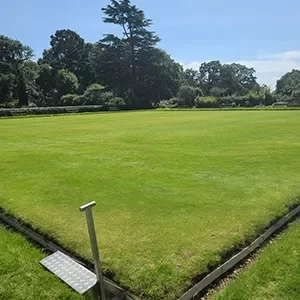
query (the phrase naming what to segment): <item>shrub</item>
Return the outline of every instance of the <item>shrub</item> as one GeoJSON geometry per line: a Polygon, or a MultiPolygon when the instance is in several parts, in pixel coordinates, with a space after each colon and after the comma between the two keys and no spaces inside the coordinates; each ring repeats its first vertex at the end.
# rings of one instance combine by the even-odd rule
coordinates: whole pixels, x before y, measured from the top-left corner
{"type": "Polygon", "coordinates": [[[32,102],[28,104],[28,107],[31,108],[37,107],[36,103],[32,102]]]}
{"type": "Polygon", "coordinates": [[[136,95],[132,88],[130,88],[124,93],[123,97],[126,103],[128,108],[134,109],[139,108],[139,104],[140,100],[136,95]]]}
{"type": "Polygon", "coordinates": [[[77,105],[84,105],[84,104],[86,101],[86,99],[84,95],[79,95],[79,97],[78,95],[76,99],[74,99],[74,100],[77,105]]]}
{"type": "Polygon", "coordinates": [[[102,105],[105,103],[103,99],[104,90],[105,88],[101,85],[96,83],[91,85],[86,89],[86,90],[83,96],[84,96],[85,100],[84,105],[102,105]]]}
{"type": "Polygon", "coordinates": [[[19,100],[17,99],[14,99],[10,100],[4,103],[0,104],[0,109],[1,107],[6,108],[16,108],[20,107],[19,102],[19,100]]]}
{"type": "Polygon", "coordinates": [[[125,106],[126,104],[124,99],[119,97],[115,97],[111,99],[107,102],[107,105],[110,107],[118,107],[125,106]]]}
{"type": "Polygon", "coordinates": [[[107,107],[103,106],[98,106],[94,105],[96,106],[78,106],[50,107],[45,107],[19,108],[1,109],[0,107],[0,117],[16,116],[27,115],[37,115],[52,114],[50,115],[57,114],[73,113],[80,112],[92,112],[103,111],[107,110],[107,107]]]}
{"type": "Polygon", "coordinates": [[[197,96],[194,101],[195,103],[195,107],[200,108],[216,108],[218,105],[217,99],[214,97],[203,97],[197,96]]]}
{"type": "Polygon", "coordinates": [[[204,94],[201,88],[197,87],[196,89],[195,87],[196,96],[204,96],[204,94]]]}
{"type": "Polygon", "coordinates": [[[245,103],[247,99],[246,100],[245,96],[239,96],[234,95],[230,96],[219,98],[219,104],[222,106],[232,106],[245,107],[245,103]]]}
{"type": "Polygon", "coordinates": [[[158,108],[177,108],[178,106],[178,104],[180,100],[177,98],[172,98],[169,100],[162,100],[160,101],[158,106],[160,107],[158,108]]]}
{"type": "Polygon", "coordinates": [[[292,93],[292,97],[289,97],[291,98],[286,101],[292,106],[299,106],[300,104],[300,90],[296,90],[292,93]]]}
{"type": "Polygon", "coordinates": [[[61,97],[61,104],[64,106],[73,106],[80,105],[77,101],[77,99],[80,97],[76,94],[68,94],[61,97]]]}
{"type": "Polygon", "coordinates": [[[209,94],[215,97],[221,97],[226,95],[227,93],[227,89],[222,88],[218,87],[214,87],[210,89],[209,94]]]}
{"type": "Polygon", "coordinates": [[[57,88],[59,96],[60,95],[64,95],[70,93],[75,93],[78,88],[78,80],[76,76],[76,75],[69,71],[64,69],[62,69],[58,71],[56,83],[57,88]]]}
{"type": "Polygon", "coordinates": [[[110,100],[114,98],[114,96],[112,92],[108,91],[106,93],[105,91],[102,95],[102,102],[107,105],[110,100]]]}
{"type": "Polygon", "coordinates": [[[239,96],[235,95],[219,98],[219,101],[221,105],[224,105],[234,107],[234,106],[241,107],[251,107],[258,106],[265,103],[266,102],[264,98],[263,100],[263,97],[256,96],[253,94],[249,94],[245,96],[239,96]]]}
{"type": "Polygon", "coordinates": [[[196,98],[197,94],[197,89],[193,87],[189,86],[181,86],[178,93],[178,99],[179,97],[178,106],[181,107],[193,107],[194,105],[194,99],[196,98]]]}

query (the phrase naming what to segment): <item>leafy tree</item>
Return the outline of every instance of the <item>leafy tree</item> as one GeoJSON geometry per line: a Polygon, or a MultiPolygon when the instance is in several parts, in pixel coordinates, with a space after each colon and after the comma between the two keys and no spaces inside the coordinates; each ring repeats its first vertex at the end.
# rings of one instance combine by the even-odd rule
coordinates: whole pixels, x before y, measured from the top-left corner
{"type": "Polygon", "coordinates": [[[117,94],[121,96],[125,96],[129,89],[132,89],[133,93],[134,94],[130,68],[130,63],[126,46],[119,38],[115,37],[115,39],[109,43],[103,42],[103,40],[99,42],[92,52],[94,61],[93,67],[95,70],[97,82],[101,83],[113,90],[117,94]]]}
{"type": "Polygon", "coordinates": [[[1,97],[0,102],[4,102],[13,97],[19,98],[19,105],[28,105],[28,96],[24,79],[23,75],[21,71],[21,67],[23,63],[30,60],[33,56],[33,52],[31,48],[23,45],[20,41],[14,40],[0,34],[0,96],[1,97]]]}
{"type": "Polygon", "coordinates": [[[159,67],[154,65],[151,59],[154,55],[154,47],[160,40],[158,36],[153,32],[148,30],[151,24],[151,20],[146,18],[144,12],[131,4],[130,0],[111,0],[111,4],[101,10],[106,14],[104,22],[118,25],[122,28],[123,34],[121,38],[111,34],[106,35],[99,43],[103,53],[104,62],[103,69],[107,70],[107,85],[114,88],[117,93],[121,95],[131,94],[134,99],[139,100],[138,107],[149,107],[149,99],[141,95],[141,91],[144,86],[146,69],[153,69],[159,67]]]}
{"type": "Polygon", "coordinates": [[[205,93],[205,94],[209,94],[209,91],[214,87],[222,87],[221,82],[221,74],[222,64],[218,61],[210,61],[212,62],[202,63],[199,69],[199,80],[202,87],[205,93]]]}
{"type": "Polygon", "coordinates": [[[31,59],[33,55],[33,52],[31,48],[27,46],[24,46],[20,41],[11,39],[5,36],[1,35],[0,36],[0,61],[6,63],[10,63],[16,65],[17,65],[25,61],[27,61],[31,59]]]}
{"type": "Polygon", "coordinates": [[[28,101],[29,103],[33,103],[41,96],[39,92],[39,88],[36,82],[39,72],[39,65],[35,62],[31,61],[27,61],[22,64],[20,68],[22,75],[23,81],[25,85],[26,90],[28,97],[28,101]]]}
{"type": "Polygon", "coordinates": [[[168,99],[177,94],[179,89],[180,81],[181,67],[177,62],[176,64],[167,53],[157,48],[153,48],[153,49],[140,53],[139,62],[138,82],[139,84],[135,91],[136,95],[139,99],[143,99],[143,102],[141,106],[152,107],[156,106],[160,99],[168,99]]]}
{"type": "Polygon", "coordinates": [[[199,81],[199,76],[200,76],[198,71],[193,69],[186,69],[182,74],[182,85],[194,86],[195,87],[200,86],[199,81]]]}
{"type": "Polygon", "coordinates": [[[57,30],[54,35],[51,35],[50,40],[51,48],[44,51],[43,58],[39,60],[39,64],[47,64],[51,66],[54,70],[58,71],[64,69],[69,71],[75,74],[79,81],[80,86],[80,90],[83,92],[87,86],[95,81],[95,75],[91,66],[91,52],[93,48],[93,44],[85,43],[84,39],[79,35],[75,32],[69,29],[64,29],[62,30],[57,30]]]}
{"type": "Polygon", "coordinates": [[[213,61],[206,63],[206,62],[201,65],[199,71],[199,80],[200,84],[204,91],[206,95],[221,96],[237,94],[238,95],[245,95],[249,90],[260,87],[259,86],[256,81],[256,77],[254,75],[255,71],[253,68],[249,68],[243,65],[234,63],[232,64],[226,64],[222,65],[219,61],[213,61]]]}
{"type": "Polygon", "coordinates": [[[74,106],[79,105],[81,104],[77,102],[77,100],[79,96],[76,94],[67,94],[61,97],[61,105],[68,106],[74,106]]]}
{"type": "MultiPolygon", "coordinates": [[[[87,87],[95,82],[101,83],[106,80],[111,81],[106,77],[110,75],[109,72],[111,67],[109,62],[108,60],[106,65],[110,68],[104,68],[105,63],[104,52],[101,43],[97,43],[93,44],[86,44],[85,51],[89,53],[85,54],[86,60],[85,68],[89,68],[88,69],[87,73],[89,77],[88,78],[85,74],[84,79],[87,87]]],[[[105,53],[107,54],[106,58],[109,59],[109,52],[105,53]]],[[[112,60],[116,62],[116,59],[112,60]]],[[[85,70],[82,71],[85,73],[85,70]]]]}
{"type": "Polygon", "coordinates": [[[240,95],[244,94],[248,91],[255,88],[259,88],[259,86],[256,81],[256,77],[254,75],[255,71],[253,68],[249,68],[243,65],[235,63],[228,65],[224,65],[223,68],[228,68],[228,72],[227,73],[231,81],[232,82],[228,84],[229,91],[230,89],[230,94],[235,94],[233,93],[240,94],[240,95]]]}
{"type": "Polygon", "coordinates": [[[262,100],[262,104],[265,105],[271,105],[274,101],[275,103],[274,95],[271,91],[270,87],[264,84],[260,86],[258,90],[259,96],[262,100]]]}
{"type": "Polygon", "coordinates": [[[295,100],[299,102],[300,102],[299,99],[300,101],[300,89],[293,91],[293,95],[292,95],[294,99],[295,100]]]}
{"type": "Polygon", "coordinates": [[[217,99],[214,97],[205,97],[197,96],[194,101],[195,103],[195,107],[198,108],[216,108],[218,106],[217,99]]]}
{"type": "Polygon", "coordinates": [[[90,85],[85,92],[83,96],[84,96],[85,100],[84,104],[87,105],[104,105],[105,103],[105,99],[104,95],[105,91],[105,87],[99,84],[95,83],[95,84],[90,85]]]}
{"type": "MultiPolygon", "coordinates": [[[[149,31],[148,28],[151,24],[151,20],[145,18],[144,12],[136,7],[137,6],[131,4],[130,0],[111,0],[111,4],[101,10],[108,16],[104,18],[104,22],[119,25],[123,28],[123,36],[122,42],[125,43],[129,51],[130,65],[132,76],[133,83],[135,83],[136,78],[137,60],[137,56],[140,50],[144,49],[143,50],[151,48],[157,44],[160,40],[158,36],[153,32],[149,31]]],[[[106,43],[116,42],[116,36],[112,35],[107,35],[103,42],[106,43]]]]}
{"type": "Polygon", "coordinates": [[[63,69],[57,71],[47,64],[42,64],[44,65],[40,65],[39,70],[37,77],[35,81],[41,92],[41,99],[38,101],[36,101],[38,105],[51,105],[57,105],[61,104],[60,100],[63,95],[69,94],[73,94],[77,91],[78,87],[78,80],[76,76],[71,72],[67,70],[63,69]]]}
{"type": "Polygon", "coordinates": [[[107,104],[108,106],[117,107],[125,106],[126,104],[125,100],[123,98],[117,97],[113,97],[115,98],[110,99],[107,104]]]}
{"type": "Polygon", "coordinates": [[[5,102],[12,98],[17,85],[16,77],[14,73],[10,71],[10,69],[8,65],[0,63],[0,104],[5,102]]]}
{"type": "Polygon", "coordinates": [[[227,88],[223,88],[216,86],[212,88],[211,88],[209,92],[210,95],[214,97],[221,97],[226,96],[227,92],[228,94],[228,90],[227,88]]]}
{"type": "Polygon", "coordinates": [[[287,96],[292,97],[295,92],[299,90],[300,90],[300,70],[291,70],[293,71],[287,73],[281,77],[282,78],[277,81],[276,89],[276,93],[279,94],[287,96]]]}
{"type": "Polygon", "coordinates": [[[56,81],[56,86],[58,93],[60,96],[68,94],[72,94],[76,92],[78,88],[78,80],[76,76],[76,75],[69,71],[64,69],[62,69],[58,71],[56,81]]]}
{"type": "Polygon", "coordinates": [[[79,91],[82,92],[90,85],[95,82],[102,82],[103,75],[104,71],[99,68],[99,63],[101,68],[101,49],[95,44],[90,43],[86,43],[84,46],[81,59],[80,66],[80,72],[77,72],[77,76],[79,81],[79,91]],[[97,73],[99,72],[100,74],[97,73]]]}
{"type": "Polygon", "coordinates": [[[194,105],[194,101],[197,96],[197,92],[196,88],[188,86],[181,86],[178,93],[179,102],[179,106],[186,107],[193,107],[194,105]]]}
{"type": "Polygon", "coordinates": [[[71,30],[67,29],[57,30],[54,35],[50,37],[51,41],[50,42],[51,48],[47,50],[44,50],[43,57],[39,62],[40,64],[44,63],[49,64],[52,68],[56,70],[65,69],[70,71],[76,74],[80,71],[80,64],[84,48],[84,40],[75,32],[71,30]]]}
{"type": "Polygon", "coordinates": [[[36,79],[36,83],[41,91],[41,98],[39,99],[39,103],[36,103],[41,106],[44,105],[51,105],[53,95],[56,88],[56,73],[55,71],[50,65],[46,64],[41,64],[39,68],[38,74],[36,79]]]}

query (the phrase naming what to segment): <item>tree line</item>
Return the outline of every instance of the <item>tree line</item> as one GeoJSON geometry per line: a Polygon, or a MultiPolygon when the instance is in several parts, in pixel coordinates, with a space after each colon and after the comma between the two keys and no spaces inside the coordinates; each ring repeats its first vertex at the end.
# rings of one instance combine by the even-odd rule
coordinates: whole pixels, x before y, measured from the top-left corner
{"type": "Polygon", "coordinates": [[[37,61],[33,61],[33,50],[19,41],[0,35],[0,106],[51,106],[74,105],[96,105],[125,107],[134,109],[159,107],[215,107],[221,105],[242,106],[269,105],[277,101],[283,101],[296,104],[300,96],[300,71],[295,70],[283,76],[277,83],[276,92],[271,92],[269,87],[258,84],[254,69],[237,63],[223,64],[218,61],[204,62],[198,70],[189,69],[185,70],[164,51],[156,46],[160,39],[156,33],[150,30],[152,21],[146,18],[145,13],[134,5],[128,0],[111,0],[110,4],[102,9],[105,15],[103,21],[118,26],[122,29],[122,35],[106,34],[97,43],[88,43],[77,33],[69,29],[57,30],[50,38],[50,46],[37,61]]]}

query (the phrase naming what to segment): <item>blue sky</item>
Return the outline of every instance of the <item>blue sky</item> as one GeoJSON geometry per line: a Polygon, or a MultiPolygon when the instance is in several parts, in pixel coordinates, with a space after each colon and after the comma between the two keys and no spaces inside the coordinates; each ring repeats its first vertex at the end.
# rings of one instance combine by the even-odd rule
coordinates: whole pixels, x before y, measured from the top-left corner
{"type": "MultiPolygon", "coordinates": [[[[250,1],[226,0],[203,1],[199,0],[132,0],[132,2],[145,11],[147,17],[153,20],[152,29],[156,31],[162,40],[159,46],[168,52],[177,61],[188,67],[198,68],[201,62],[215,59],[225,62],[239,62],[255,68],[260,82],[265,83],[274,87],[276,80],[284,73],[294,68],[300,69],[300,44],[299,31],[300,19],[300,0],[254,0],[250,1]]],[[[58,29],[72,29],[79,33],[86,41],[93,42],[98,41],[104,33],[119,32],[114,26],[102,23],[101,7],[105,6],[110,2],[106,0],[11,0],[1,2],[0,33],[19,40],[33,48],[37,57],[41,57],[42,50],[49,47],[49,37],[58,29]]]]}

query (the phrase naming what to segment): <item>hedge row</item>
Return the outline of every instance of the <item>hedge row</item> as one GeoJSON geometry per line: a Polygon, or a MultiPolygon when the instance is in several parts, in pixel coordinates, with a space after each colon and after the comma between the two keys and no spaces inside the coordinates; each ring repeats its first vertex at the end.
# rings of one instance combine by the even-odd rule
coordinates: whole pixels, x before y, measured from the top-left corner
{"type": "Polygon", "coordinates": [[[18,116],[23,115],[41,115],[46,114],[44,115],[51,114],[49,115],[58,114],[76,113],[91,112],[96,112],[114,110],[126,109],[126,107],[120,107],[102,106],[96,105],[94,106],[71,106],[49,107],[45,107],[11,108],[7,108],[1,109],[0,107],[0,117],[18,116]]]}

